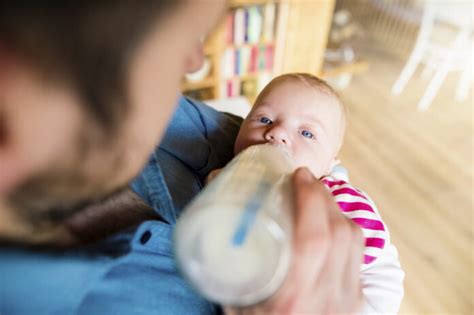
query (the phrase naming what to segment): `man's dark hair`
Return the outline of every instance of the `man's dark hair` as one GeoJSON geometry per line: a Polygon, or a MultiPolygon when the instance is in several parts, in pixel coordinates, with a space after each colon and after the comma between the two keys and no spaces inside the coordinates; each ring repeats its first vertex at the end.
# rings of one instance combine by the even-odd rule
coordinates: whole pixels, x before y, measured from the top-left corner
{"type": "Polygon", "coordinates": [[[71,86],[78,94],[91,117],[98,121],[105,131],[114,131],[127,109],[127,74],[130,58],[145,35],[159,19],[184,1],[178,0],[148,0],[144,1],[128,0],[120,0],[74,1],[70,0],[54,1],[37,0],[23,1],[0,1],[0,47],[25,60],[43,77],[71,86]]]}

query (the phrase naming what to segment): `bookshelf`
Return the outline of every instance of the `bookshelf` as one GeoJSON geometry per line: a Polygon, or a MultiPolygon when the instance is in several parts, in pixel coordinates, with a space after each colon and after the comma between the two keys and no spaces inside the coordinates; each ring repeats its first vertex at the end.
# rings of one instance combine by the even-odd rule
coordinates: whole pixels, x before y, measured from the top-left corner
{"type": "Polygon", "coordinates": [[[366,61],[362,60],[358,60],[353,62],[349,64],[333,65],[334,66],[329,65],[324,68],[321,73],[321,76],[326,79],[327,78],[336,77],[340,75],[348,73],[351,74],[355,74],[365,72],[369,67],[369,63],[366,61]]]}
{"type": "Polygon", "coordinates": [[[330,28],[333,9],[335,0],[231,0],[228,12],[218,27],[205,42],[204,47],[205,58],[210,66],[207,74],[196,80],[191,81],[184,79],[182,85],[183,94],[202,100],[226,98],[243,95],[252,103],[258,93],[273,77],[286,72],[308,72],[320,75],[324,57],[324,53],[330,28]]]}

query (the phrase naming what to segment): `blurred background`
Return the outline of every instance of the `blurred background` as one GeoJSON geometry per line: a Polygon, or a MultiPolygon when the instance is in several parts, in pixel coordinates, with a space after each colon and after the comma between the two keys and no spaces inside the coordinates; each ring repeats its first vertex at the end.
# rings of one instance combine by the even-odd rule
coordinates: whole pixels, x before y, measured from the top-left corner
{"type": "Polygon", "coordinates": [[[349,112],[349,126],[341,156],[344,164],[349,170],[352,182],[372,196],[391,232],[392,241],[399,249],[401,263],[406,273],[404,299],[400,313],[414,314],[429,313],[474,314],[473,229],[473,100],[472,89],[473,51],[473,1],[365,0],[303,0],[269,1],[233,0],[225,19],[204,44],[205,61],[200,70],[186,76],[182,85],[183,93],[205,101],[221,110],[245,115],[260,90],[272,77],[285,72],[308,72],[321,76],[337,89],[349,112]]]}

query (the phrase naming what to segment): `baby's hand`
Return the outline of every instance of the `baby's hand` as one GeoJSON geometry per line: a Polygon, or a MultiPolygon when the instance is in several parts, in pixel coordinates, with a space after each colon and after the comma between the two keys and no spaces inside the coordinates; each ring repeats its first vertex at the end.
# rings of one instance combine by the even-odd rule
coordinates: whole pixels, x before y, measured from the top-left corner
{"type": "Polygon", "coordinates": [[[222,169],[216,169],[212,171],[211,171],[206,178],[204,184],[207,185],[219,174],[222,169]]]}

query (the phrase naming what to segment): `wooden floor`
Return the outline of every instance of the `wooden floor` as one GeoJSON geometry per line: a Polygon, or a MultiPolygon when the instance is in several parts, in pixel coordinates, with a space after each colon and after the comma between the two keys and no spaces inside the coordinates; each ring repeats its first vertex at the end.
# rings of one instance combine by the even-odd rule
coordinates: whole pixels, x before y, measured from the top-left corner
{"type": "Polygon", "coordinates": [[[352,182],[370,194],[377,204],[391,232],[392,240],[399,250],[402,266],[406,273],[405,286],[405,296],[401,310],[401,314],[474,314],[473,267],[473,115],[472,93],[467,102],[459,103],[453,100],[457,77],[450,77],[427,112],[417,112],[416,105],[427,84],[419,75],[414,79],[400,96],[392,96],[389,91],[404,63],[380,51],[372,52],[366,55],[371,66],[367,72],[357,75],[350,86],[340,93],[349,111],[349,126],[342,154],[342,160],[349,170],[352,182]]]}

